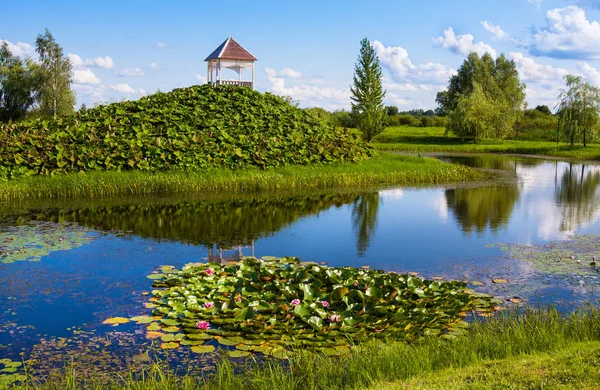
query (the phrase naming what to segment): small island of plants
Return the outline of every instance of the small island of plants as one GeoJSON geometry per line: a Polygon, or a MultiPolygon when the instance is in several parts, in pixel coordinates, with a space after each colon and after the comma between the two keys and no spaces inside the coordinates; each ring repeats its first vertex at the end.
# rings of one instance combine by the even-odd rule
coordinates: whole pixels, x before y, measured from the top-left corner
{"type": "Polygon", "coordinates": [[[469,325],[462,319],[473,312],[488,313],[500,302],[485,294],[476,293],[463,282],[423,280],[419,277],[375,270],[346,267],[336,268],[310,262],[304,263],[293,257],[265,257],[261,259],[247,257],[238,262],[223,265],[216,263],[191,263],[178,270],[171,266],[164,266],[149,276],[157,289],[153,291],[150,306],[154,308],[153,316],[135,318],[140,323],[151,322],[147,330],[162,338],[162,348],[177,348],[181,345],[192,345],[192,351],[211,352],[215,346],[204,344],[212,339],[223,345],[237,347],[234,356],[242,356],[254,351],[280,358],[297,348],[309,348],[331,355],[343,355],[349,352],[348,347],[374,339],[387,339],[413,341],[425,336],[453,337],[469,325]]]}

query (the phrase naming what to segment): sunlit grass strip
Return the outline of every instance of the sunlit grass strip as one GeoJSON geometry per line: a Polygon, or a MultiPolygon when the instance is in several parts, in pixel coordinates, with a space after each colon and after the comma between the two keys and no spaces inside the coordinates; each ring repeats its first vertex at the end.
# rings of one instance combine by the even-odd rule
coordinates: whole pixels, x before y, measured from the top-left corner
{"type": "Polygon", "coordinates": [[[189,172],[173,171],[154,173],[148,173],[136,171],[124,172],[101,172],[48,177],[29,177],[0,183],[0,201],[20,201],[42,199],[95,198],[133,196],[147,196],[205,194],[233,194],[271,192],[275,191],[358,188],[385,185],[426,185],[482,179],[485,175],[471,168],[444,163],[430,158],[409,157],[385,153],[361,163],[312,166],[291,166],[265,170],[255,169],[232,170],[216,169],[199,172],[189,172]]]}
{"type": "Polygon", "coordinates": [[[456,145],[432,144],[396,143],[375,143],[371,145],[377,149],[389,151],[398,151],[414,153],[442,152],[455,153],[483,153],[506,154],[534,155],[577,159],[582,160],[600,160],[600,145],[592,145],[585,147],[578,145],[572,147],[566,144],[559,144],[547,142],[527,141],[505,141],[504,143],[492,144],[476,144],[468,143],[456,145]]]}
{"type": "Polygon", "coordinates": [[[230,362],[224,358],[219,364],[214,375],[202,378],[177,377],[157,364],[145,371],[142,379],[115,377],[111,384],[79,379],[82,373],[67,369],[62,377],[53,378],[47,383],[37,383],[34,379],[28,383],[29,388],[50,389],[71,389],[78,388],[103,389],[246,389],[250,390],[307,389],[364,389],[382,382],[406,380],[452,368],[456,369],[500,359],[520,359],[526,355],[558,351],[573,347],[574,343],[600,342],[600,312],[596,307],[563,316],[554,309],[530,309],[523,313],[510,312],[502,316],[473,324],[466,333],[451,341],[434,337],[412,344],[375,342],[355,349],[353,354],[346,358],[333,358],[307,351],[296,352],[284,365],[279,362],[267,362],[261,366],[251,361],[243,369],[235,370],[230,362]]]}
{"type": "Polygon", "coordinates": [[[437,127],[424,128],[404,126],[397,126],[388,128],[373,141],[372,146],[379,150],[398,151],[413,153],[431,153],[435,152],[454,153],[487,153],[535,155],[588,160],[600,160],[600,145],[596,144],[585,146],[581,145],[570,146],[569,144],[543,141],[497,140],[484,139],[475,144],[468,140],[463,140],[452,135],[445,135],[445,129],[437,127]]]}

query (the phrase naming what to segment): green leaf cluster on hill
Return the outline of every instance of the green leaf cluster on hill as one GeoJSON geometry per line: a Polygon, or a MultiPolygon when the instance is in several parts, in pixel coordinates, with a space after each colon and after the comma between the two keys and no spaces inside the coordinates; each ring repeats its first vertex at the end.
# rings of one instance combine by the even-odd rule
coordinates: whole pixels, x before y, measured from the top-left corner
{"type": "Polygon", "coordinates": [[[215,167],[232,169],[244,167],[264,168],[288,165],[302,165],[360,161],[371,156],[372,152],[360,138],[350,132],[338,129],[296,107],[280,97],[243,88],[227,87],[194,86],[165,93],[157,93],[138,100],[111,104],[53,119],[32,121],[0,126],[0,178],[107,170],[130,170],[155,171],[169,169],[196,170],[215,167]]]}

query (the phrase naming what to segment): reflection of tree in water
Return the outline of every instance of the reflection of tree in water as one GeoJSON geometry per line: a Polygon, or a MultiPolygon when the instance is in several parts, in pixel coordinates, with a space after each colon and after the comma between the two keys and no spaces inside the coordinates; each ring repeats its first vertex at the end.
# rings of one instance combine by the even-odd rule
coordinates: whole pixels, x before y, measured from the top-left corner
{"type": "Polygon", "coordinates": [[[565,169],[559,183],[557,183],[555,191],[555,199],[561,208],[561,223],[560,227],[561,231],[571,231],[579,226],[593,221],[599,204],[598,187],[600,184],[600,170],[595,166],[577,165],[570,164],[565,169]]]}
{"type": "Polygon", "coordinates": [[[492,186],[472,188],[453,189],[446,190],[445,194],[448,207],[450,209],[461,226],[464,233],[471,233],[475,231],[482,234],[488,226],[494,233],[501,227],[506,225],[512,213],[515,204],[519,197],[519,189],[517,185],[508,185],[504,186],[492,186]]]}
{"type": "Polygon", "coordinates": [[[95,229],[129,231],[141,237],[172,240],[209,246],[216,244],[220,247],[227,248],[239,245],[249,245],[252,241],[262,237],[269,236],[303,217],[316,214],[330,208],[352,203],[356,198],[356,194],[335,194],[331,195],[316,195],[288,198],[258,199],[240,199],[225,201],[183,201],[175,203],[143,203],[127,205],[104,206],[75,208],[49,209],[30,214],[35,218],[57,222],[75,222],[95,229]]]}
{"type": "Polygon", "coordinates": [[[363,193],[354,200],[352,214],[354,229],[357,235],[357,247],[358,255],[362,257],[365,253],[375,232],[377,221],[377,216],[379,208],[379,193],[375,192],[363,193]]]}

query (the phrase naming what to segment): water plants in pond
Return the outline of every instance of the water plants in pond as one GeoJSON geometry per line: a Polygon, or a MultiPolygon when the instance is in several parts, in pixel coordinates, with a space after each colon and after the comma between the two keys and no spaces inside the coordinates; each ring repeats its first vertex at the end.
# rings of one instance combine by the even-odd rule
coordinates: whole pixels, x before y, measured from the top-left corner
{"type": "Polygon", "coordinates": [[[28,378],[19,370],[22,370],[23,363],[18,361],[13,361],[10,359],[4,358],[0,358],[0,387],[9,386],[15,383],[24,381],[28,378]]]}
{"type": "Polygon", "coordinates": [[[549,274],[578,277],[579,276],[595,276],[597,280],[600,272],[596,259],[600,259],[600,236],[591,235],[574,235],[568,240],[558,240],[544,244],[496,244],[502,249],[508,251],[509,255],[518,260],[528,262],[533,264],[537,272],[544,274],[549,274]]]}
{"type": "Polygon", "coordinates": [[[5,227],[0,228],[0,263],[8,264],[20,261],[39,261],[42,257],[47,255],[51,252],[60,251],[64,251],[79,247],[92,240],[94,236],[88,229],[72,224],[59,224],[39,222],[35,222],[25,225],[5,227]]]}
{"type": "Polygon", "coordinates": [[[208,263],[191,263],[178,270],[170,266],[163,266],[148,277],[154,281],[152,303],[157,306],[152,313],[161,320],[148,325],[148,331],[163,331],[162,342],[165,349],[188,344],[202,353],[213,348],[205,342],[215,339],[219,344],[237,347],[238,354],[250,351],[282,357],[291,349],[299,347],[310,347],[327,354],[344,355],[352,344],[375,338],[386,338],[398,340],[415,340],[427,335],[453,336],[468,325],[462,319],[471,311],[490,312],[498,302],[488,295],[476,293],[460,281],[431,281],[412,276],[375,270],[346,267],[335,268],[313,263],[303,263],[292,257],[279,258],[265,257],[261,259],[246,257],[240,261],[228,264],[208,263]]]}

